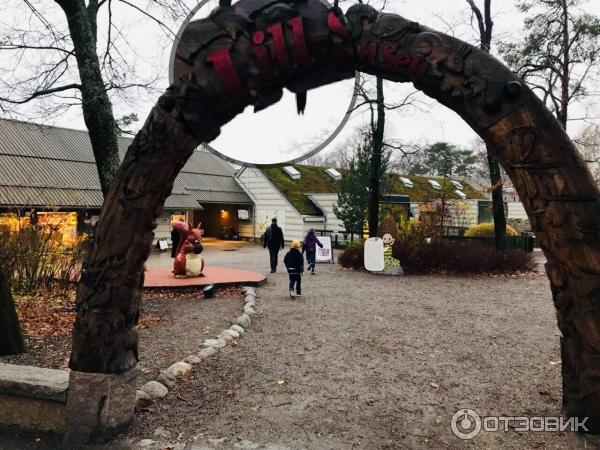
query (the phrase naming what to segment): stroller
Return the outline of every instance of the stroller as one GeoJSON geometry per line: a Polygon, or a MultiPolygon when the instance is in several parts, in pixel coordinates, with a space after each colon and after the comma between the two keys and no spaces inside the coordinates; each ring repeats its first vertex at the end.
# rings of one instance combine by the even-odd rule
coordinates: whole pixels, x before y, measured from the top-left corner
{"type": "Polygon", "coordinates": [[[221,231],[218,234],[218,238],[222,240],[231,240],[236,241],[241,240],[241,238],[239,234],[236,230],[231,227],[223,227],[221,231]]]}

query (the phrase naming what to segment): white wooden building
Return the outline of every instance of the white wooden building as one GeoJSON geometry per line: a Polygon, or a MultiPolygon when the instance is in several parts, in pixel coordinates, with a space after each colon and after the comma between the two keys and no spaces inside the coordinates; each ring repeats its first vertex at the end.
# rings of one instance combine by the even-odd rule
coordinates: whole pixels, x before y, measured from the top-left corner
{"type": "MultiPolygon", "coordinates": [[[[334,207],[337,203],[343,174],[336,172],[332,173],[330,168],[296,164],[292,166],[263,168],[243,167],[236,174],[235,178],[254,203],[253,225],[252,229],[240,230],[244,238],[259,240],[270,223],[275,216],[284,233],[285,240],[303,239],[310,228],[332,232],[346,233],[344,225],[334,212],[334,207]]],[[[382,206],[395,205],[404,208],[409,217],[418,217],[420,207],[424,202],[439,199],[439,193],[436,189],[436,182],[444,184],[445,193],[451,192],[447,204],[452,213],[447,221],[447,226],[465,228],[478,224],[482,215],[491,203],[487,194],[483,194],[465,181],[457,182],[443,181],[437,178],[419,176],[408,179],[403,177],[395,177],[389,195],[382,195],[382,206]]]]}
{"type": "MultiPolygon", "coordinates": [[[[280,189],[279,190],[260,168],[244,167],[236,175],[236,179],[254,203],[253,228],[240,229],[240,233],[243,237],[255,240],[261,237],[271,222],[272,218],[277,218],[278,224],[283,230],[286,241],[303,239],[310,228],[323,229],[326,225],[326,217],[315,208],[314,212],[308,211],[300,211],[298,207],[293,205],[280,189]]],[[[337,193],[333,194],[337,202],[337,193]]]]}

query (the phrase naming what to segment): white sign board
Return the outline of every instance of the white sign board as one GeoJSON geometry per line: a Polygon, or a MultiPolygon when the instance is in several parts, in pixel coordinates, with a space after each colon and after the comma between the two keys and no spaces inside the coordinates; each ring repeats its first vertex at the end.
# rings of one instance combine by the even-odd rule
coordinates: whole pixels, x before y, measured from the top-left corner
{"type": "Polygon", "coordinates": [[[364,246],[364,264],[367,271],[374,272],[382,272],[385,266],[384,261],[384,246],[383,239],[377,237],[367,239],[364,246]]]}
{"type": "Polygon", "coordinates": [[[317,244],[316,253],[316,262],[333,262],[333,258],[332,243],[330,236],[316,236],[324,247],[319,247],[317,244]]]}
{"type": "Polygon", "coordinates": [[[241,220],[249,220],[249,211],[246,209],[239,209],[238,212],[238,219],[241,220]]]}

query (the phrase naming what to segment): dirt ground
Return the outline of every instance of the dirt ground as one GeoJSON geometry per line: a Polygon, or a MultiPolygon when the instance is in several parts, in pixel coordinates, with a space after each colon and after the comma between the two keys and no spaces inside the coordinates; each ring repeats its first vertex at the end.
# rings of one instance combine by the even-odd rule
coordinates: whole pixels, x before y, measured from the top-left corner
{"type": "MultiPolygon", "coordinates": [[[[213,337],[231,324],[243,308],[243,299],[240,288],[230,288],[219,291],[216,298],[204,300],[200,291],[189,290],[180,294],[172,293],[165,295],[159,290],[145,290],[142,302],[142,325],[139,333],[140,367],[139,385],[156,378],[161,370],[191,354],[197,353],[201,342],[207,337],[213,337]]],[[[0,362],[60,369],[67,369],[71,343],[71,336],[45,336],[27,339],[28,352],[21,355],[0,358],[0,362]]]]}
{"type": "MultiPolygon", "coordinates": [[[[394,278],[343,270],[334,265],[319,265],[317,276],[303,276],[303,298],[292,302],[287,294],[287,276],[280,272],[270,276],[268,284],[259,290],[258,312],[248,332],[238,341],[196,367],[191,378],[150,409],[136,413],[135,422],[117,441],[103,447],[189,450],[242,448],[281,449],[436,449],[440,448],[531,449],[583,448],[583,444],[570,433],[483,432],[469,442],[457,438],[451,433],[450,420],[457,410],[470,407],[482,416],[560,416],[561,391],[559,337],[547,278],[539,273],[517,277],[475,277],[413,276],[394,278]]],[[[200,342],[207,322],[197,326],[177,321],[178,315],[214,316],[212,308],[240,307],[233,302],[199,303],[210,309],[186,310],[188,301],[174,301],[163,305],[174,322],[160,331],[165,342],[164,361],[170,360],[169,349],[182,346],[181,356],[200,342]]],[[[0,450],[18,441],[20,448],[56,448],[53,440],[34,441],[0,440],[0,450]]],[[[256,262],[247,256],[245,265],[265,264],[263,253],[256,250],[256,262]]],[[[229,309],[217,313],[217,322],[228,318],[229,309]]]]}
{"type": "Polygon", "coordinates": [[[164,448],[167,444],[199,448],[259,447],[336,449],[463,448],[520,449],[572,447],[574,440],[565,433],[482,433],[471,441],[461,441],[450,432],[450,419],[459,408],[472,408],[482,416],[551,416],[560,415],[560,372],[559,339],[547,279],[539,274],[522,277],[420,277],[386,278],[370,274],[349,272],[328,265],[317,276],[304,276],[305,292],[302,300],[292,302],[286,294],[285,274],[272,275],[270,284],[260,290],[259,316],[243,339],[197,369],[192,379],[160,405],[139,414],[127,438],[153,440],[149,448],[164,448]]]}

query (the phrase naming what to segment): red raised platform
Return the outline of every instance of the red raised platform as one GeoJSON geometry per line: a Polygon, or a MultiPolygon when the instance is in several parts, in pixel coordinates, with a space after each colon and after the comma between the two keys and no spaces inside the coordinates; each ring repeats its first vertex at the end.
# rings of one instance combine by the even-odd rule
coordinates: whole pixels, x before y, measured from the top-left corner
{"type": "Polygon", "coordinates": [[[210,266],[205,268],[204,272],[205,276],[201,277],[175,278],[170,267],[148,268],[145,274],[144,288],[183,287],[204,286],[209,284],[222,285],[241,285],[260,286],[266,281],[266,277],[258,273],[244,270],[221,267],[210,266]]]}

